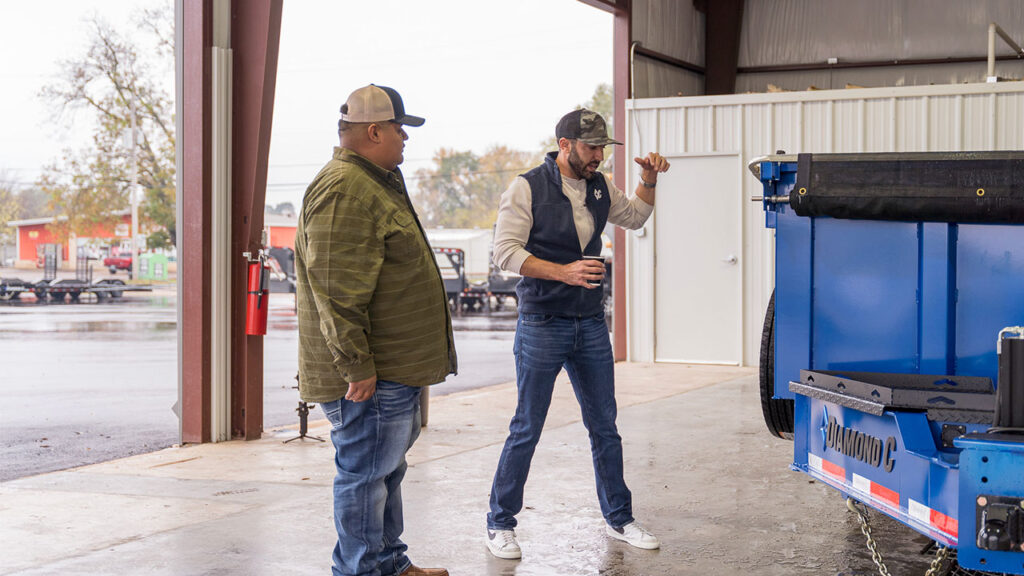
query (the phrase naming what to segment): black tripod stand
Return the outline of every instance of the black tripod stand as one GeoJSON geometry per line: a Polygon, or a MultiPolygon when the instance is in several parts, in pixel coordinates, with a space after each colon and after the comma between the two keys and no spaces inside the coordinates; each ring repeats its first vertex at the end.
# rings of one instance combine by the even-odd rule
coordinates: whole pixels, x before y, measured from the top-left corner
{"type": "MultiPolygon", "coordinates": [[[[305,402],[300,400],[296,410],[299,415],[299,435],[293,438],[284,441],[283,443],[288,443],[295,440],[304,440],[308,438],[316,441],[325,442],[325,440],[316,436],[308,435],[308,416],[311,407],[315,407],[315,405],[310,406],[305,402]]],[[[298,385],[292,388],[298,389],[298,385]]],[[[298,374],[295,379],[298,380],[298,374]]]]}

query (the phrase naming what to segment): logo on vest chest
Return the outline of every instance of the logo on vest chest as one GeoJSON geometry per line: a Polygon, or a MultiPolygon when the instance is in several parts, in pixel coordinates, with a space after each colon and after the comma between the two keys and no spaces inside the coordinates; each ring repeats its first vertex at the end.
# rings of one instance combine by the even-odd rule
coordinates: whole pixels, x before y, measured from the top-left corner
{"type": "Polygon", "coordinates": [[[599,189],[594,189],[593,194],[593,195],[596,200],[600,200],[602,197],[602,191],[599,189]]]}

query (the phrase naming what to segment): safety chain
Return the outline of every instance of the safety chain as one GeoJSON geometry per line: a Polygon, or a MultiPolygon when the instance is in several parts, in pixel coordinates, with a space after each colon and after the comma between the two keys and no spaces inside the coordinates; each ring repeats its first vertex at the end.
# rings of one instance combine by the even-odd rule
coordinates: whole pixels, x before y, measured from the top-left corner
{"type": "Polygon", "coordinates": [[[931,563],[929,570],[925,572],[925,576],[939,576],[948,573],[948,568],[944,569],[944,565],[950,552],[950,547],[938,546],[936,552],[936,556],[931,563]]]}
{"type": "Polygon", "coordinates": [[[866,510],[863,509],[864,505],[856,501],[852,498],[847,498],[847,505],[850,510],[858,515],[862,532],[866,539],[866,545],[872,555],[872,559],[878,569],[880,576],[892,576],[886,566],[880,553],[877,549],[877,543],[873,537],[871,531],[866,510]]]}
{"type": "MultiPolygon", "coordinates": [[[[872,554],[872,558],[881,576],[891,576],[877,547],[877,541],[873,538],[866,506],[852,498],[847,498],[847,505],[849,510],[857,514],[861,526],[861,530],[865,537],[867,547],[872,554]]],[[[944,565],[950,553],[950,547],[939,546],[936,551],[936,556],[932,561],[930,567],[926,572],[925,576],[944,576],[948,571],[944,565]]]]}

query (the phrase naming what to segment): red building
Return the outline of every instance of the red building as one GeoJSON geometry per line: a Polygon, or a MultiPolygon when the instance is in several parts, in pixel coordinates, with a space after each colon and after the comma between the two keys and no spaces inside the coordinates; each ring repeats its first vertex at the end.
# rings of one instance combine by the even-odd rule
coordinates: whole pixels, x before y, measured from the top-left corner
{"type": "MultiPolygon", "coordinates": [[[[61,245],[61,262],[71,264],[74,260],[79,246],[87,247],[93,257],[100,258],[118,254],[122,251],[130,251],[131,219],[128,213],[121,215],[121,222],[112,228],[98,226],[87,236],[71,236],[67,242],[61,245]]],[[[48,245],[58,244],[48,226],[58,219],[51,217],[38,218],[10,221],[6,225],[17,228],[16,239],[16,249],[17,257],[15,266],[21,268],[32,268],[40,266],[42,250],[48,245]]],[[[265,227],[268,232],[268,243],[269,247],[293,248],[298,219],[292,216],[265,214],[265,227]]],[[[66,216],[59,219],[66,220],[66,216]]]]}
{"type": "Polygon", "coordinates": [[[275,248],[287,248],[294,249],[295,238],[297,226],[297,218],[293,216],[270,214],[264,214],[264,226],[268,232],[268,246],[275,248]]]}
{"type": "MultiPolygon", "coordinates": [[[[87,247],[94,256],[100,257],[109,255],[113,251],[119,251],[122,247],[126,250],[130,249],[130,215],[122,214],[120,223],[112,228],[96,226],[88,236],[72,236],[60,246],[60,258],[62,262],[70,262],[74,260],[78,246],[87,247]]],[[[43,217],[39,218],[11,221],[7,222],[8,226],[17,227],[16,240],[17,259],[15,266],[21,268],[29,268],[36,267],[46,246],[59,244],[48,226],[58,220],[66,220],[66,217],[43,217]]]]}

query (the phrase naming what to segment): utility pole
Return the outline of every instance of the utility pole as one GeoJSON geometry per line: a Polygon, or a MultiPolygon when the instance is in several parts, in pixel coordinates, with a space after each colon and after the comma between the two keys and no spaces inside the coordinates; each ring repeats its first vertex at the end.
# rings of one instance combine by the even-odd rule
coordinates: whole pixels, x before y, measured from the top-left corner
{"type": "Polygon", "coordinates": [[[132,178],[130,191],[131,211],[131,280],[138,279],[139,266],[138,215],[138,150],[136,104],[134,95],[132,95],[130,102],[131,149],[131,170],[132,178]]]}

